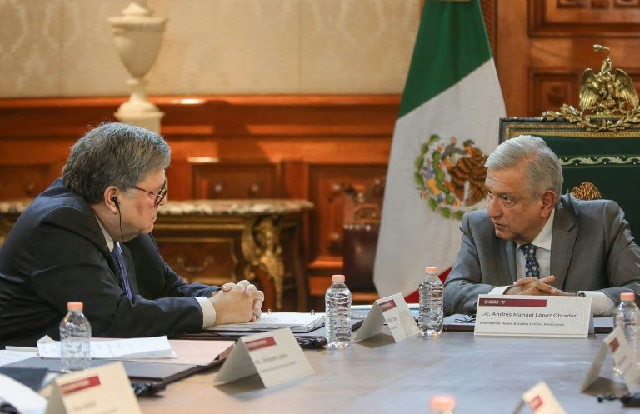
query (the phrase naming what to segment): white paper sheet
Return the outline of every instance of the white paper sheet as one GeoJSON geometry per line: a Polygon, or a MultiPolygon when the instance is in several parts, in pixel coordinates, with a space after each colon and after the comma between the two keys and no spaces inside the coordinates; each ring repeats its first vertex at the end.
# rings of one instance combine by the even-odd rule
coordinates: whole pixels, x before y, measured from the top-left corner
{"type": "MultiPolygon", "coordinates": [[[[90,346],[91,358],[101,359],[124,358],[167,358],[176,357],[166,336],[161,337],[155,337],[133,338],[109,340],[92,340],[90,346]]],[[[45,358],[60,358],[60,342],[51,342],[49,343],[38,343],[38,348],[39,356],[45,358]]]]}

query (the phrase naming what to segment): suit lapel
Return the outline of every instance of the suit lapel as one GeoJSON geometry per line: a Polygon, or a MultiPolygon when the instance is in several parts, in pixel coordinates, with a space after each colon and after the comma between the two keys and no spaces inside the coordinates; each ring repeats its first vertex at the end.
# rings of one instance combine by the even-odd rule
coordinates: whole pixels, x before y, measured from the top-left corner
{"type": "Polygon", "coordinates": [[[572,256],[573,249],[577,235],[577,228],[574,215],[573,210],[568,200],[563,197],[556,210],[552,232],[552,242],[550,266],[551,275],[555,276],[556,280],[553,284],[555,287],[562,288],[567,275],[568,269],[572,256]]]}
{"type": "Polygon", "coordinates": [[[516,250],[514,242],[502,240],[494,235],[493,240],[494,244],[496,245],[493,251],[498,252],[495,258],[495,267],[498,273],[498,281],[497,285],[507,286],[516,281],[517,276],[515,254],[516,250]]]}
{"type": "Polygon", "coordinates": [[[509,278],[507,281],[507,285],[509,285],[517,280],[516,257],[516,243],[512,241],[506,241],[506,247],[505,251],[507,256],[506,261],[508,265],[509,278]]]}

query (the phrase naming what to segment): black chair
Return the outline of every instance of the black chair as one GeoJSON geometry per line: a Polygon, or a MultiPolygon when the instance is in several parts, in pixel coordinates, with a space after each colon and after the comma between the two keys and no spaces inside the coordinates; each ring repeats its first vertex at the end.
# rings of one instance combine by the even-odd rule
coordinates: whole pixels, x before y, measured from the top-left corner
{"type": "Polygon", "coordinates": [[[346,190],[345,211],[344,215],[342,256],[343,260],[343,271],[347,279],[347,284],[352,292],[354,303],[370,304],[379,298],[373,282],[373,274],[381,216],[381,208],[385,182],[383,178],[374,180],[364,191],[357,191],[351,187],[346,190]]]}

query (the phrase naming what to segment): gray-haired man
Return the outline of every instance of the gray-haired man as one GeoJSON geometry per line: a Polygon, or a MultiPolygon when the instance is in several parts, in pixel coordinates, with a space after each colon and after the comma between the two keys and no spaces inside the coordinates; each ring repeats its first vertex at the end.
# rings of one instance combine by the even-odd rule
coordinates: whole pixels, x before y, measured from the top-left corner
{"type": "Polygon", "coordinates": [[[247,281],[226,284],[220,289],[199,284],[187,284],[164,262],[150,233],[157,217],[158,208],[165,203],[168,190],[165,172],[170,162],[170,149],[162,137],[144,129],[118,123],[106,123],[88,132],[73,145],[61,178],[55,181],[31,203],[14,225],[0,251],[0,345],[35,345],[36,340],[45,335],[58,338],[58,325],[66,312],[66,302],[81,301],[95,336],[121,337],[167,335],[197,331],[217,323],[246,322],[260,317],[263,294],[247,281]]]}

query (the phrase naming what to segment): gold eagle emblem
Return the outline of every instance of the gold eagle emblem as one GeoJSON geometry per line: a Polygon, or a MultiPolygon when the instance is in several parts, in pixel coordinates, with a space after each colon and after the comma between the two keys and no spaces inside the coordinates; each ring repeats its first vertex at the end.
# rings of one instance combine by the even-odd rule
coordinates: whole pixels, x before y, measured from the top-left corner
{"type": "Polygon", "coordinates": [[[580,84],[579,105],[583,113],[586,111],[594,112],[599,115],[625,114],[631,109],[635,108],[638,104],[638,96],[632,80],[626,72],[618,68],[612,70],[612,62],[609,55],[609,48],[601,45],[594,45],[594,50],[598,52],[605,52],[606,56],[602,63],[601,69],[599,73],[595,73],[591,68],[587,68],[583,73],[580,84]]]}
{"type": "Polygon", "coordinates": [[[579,104],[581,111],[565,103],[558,112],[549,111],[542,114],[543,121],[568,121],[593,132],[612,131],[620,131],[640,123],[640,112],[638,95],[632,80],[626,72],[618,68],[613,68],[612,61],[609,55],[609,47],[594,44],[594,51],[607,53],[599,72],[595,73],[590,67],[583,72],[580,84],[579,104]]]}

